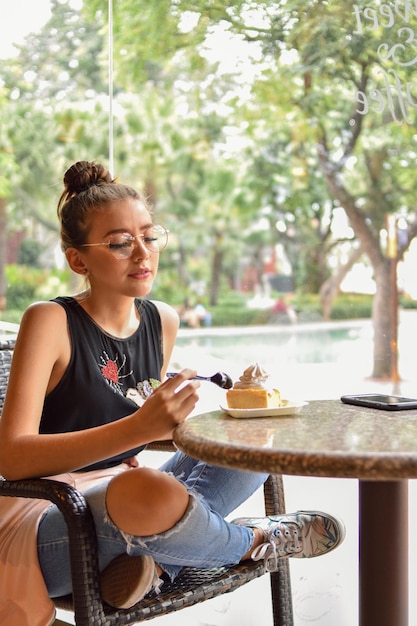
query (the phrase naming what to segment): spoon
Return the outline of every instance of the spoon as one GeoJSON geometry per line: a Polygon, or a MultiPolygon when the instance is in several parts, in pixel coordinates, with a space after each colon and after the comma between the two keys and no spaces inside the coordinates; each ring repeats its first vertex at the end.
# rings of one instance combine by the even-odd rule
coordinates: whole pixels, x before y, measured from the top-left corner
{"type": "MultiPolygon", "coordinates": [[[[227,374],[223,372],[218,372],[213,375],[214,376],[208,377],[201,376],[197,375],[191,379],[198,380],[205,380],[213,383],[224,389],[228,389],[232,388],[233,384],[231,377],[227,374]]],[[[168,378],[173,378],[178,374],[174,372],[166,374],[168,378]]]]}

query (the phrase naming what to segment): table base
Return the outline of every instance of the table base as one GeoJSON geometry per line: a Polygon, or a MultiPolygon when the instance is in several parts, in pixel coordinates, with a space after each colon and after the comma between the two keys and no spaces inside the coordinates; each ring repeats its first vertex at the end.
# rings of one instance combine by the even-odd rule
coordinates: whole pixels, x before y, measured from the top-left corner
{"type": "Polygon", "coordinates": [[[360,530],[359,543],[359,607],[360,617],[359,622],[361,626],[408,626],[408,484],[407,480],[397,481],[370,481],[360,480],[359,485],[359,526],[360,530]]]}

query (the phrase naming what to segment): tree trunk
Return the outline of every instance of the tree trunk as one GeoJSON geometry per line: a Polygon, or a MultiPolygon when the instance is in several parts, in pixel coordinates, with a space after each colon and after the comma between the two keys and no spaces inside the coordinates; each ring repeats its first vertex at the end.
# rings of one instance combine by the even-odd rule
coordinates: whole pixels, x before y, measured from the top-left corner
{"type": "MultiPolygon", "coordinates": [[[[337,173],[329,160],[325,145],[320,145],[319,150],[319,159],[321,171],[324,175],[332,196],[338,200],[345,211],[363,251],[368,257],[373,267],[376,284],[376,292],[373,303],[374,359],[372,377],[376,379],[391,380],[398,380],[397,364],[398,304],[398,298],[396,270],[398,257],[392,259],[385,257],[380,246],[378,234],[372,230],[368,224],[366,215],[355,205],[355,199],[343,186],[341,178],[337,173]]],[[[403,249],[402,253],[407,249],[409,243],[403,249]]]]}
{"type": "Polygon", "coordinates": [[[215,238],[215,242],[213,250],[211,277],[210,287],[209,302],[210,306],[216,306],[218,300],[220,285],[220,278],[222,269],[223,259],[223,235],[219,233],[216,233],[215,238]]]}
{"type": "Polygon", "coordinates": [[[6,283],[5,270],[7,262],[7,237],[6,233],[7,215],[7,206],[5,197],[0,197],[0,313],[6,310],[6,295],[7,287],[6,283]]]}
{"type": "Polygon", "coordinates": [[[186,267],[187,267],[186,262],[186,254],[185,247],[180,236],[178,239],[179,241],[177,266],[177,270],[179,279],[179,284],[188,288],[189,284],[189,279],[186,267]]]}
{"type": "Polygon", "coordinates": [[[343,280],[352,267],[359,259],[362,254],[361,248],[356,248],[351,254],[346,264],[340,266],[335,274],[334,274],[322,284],[319,292],[321,307],[322,305],[322,316],[324,321],[329,321],[332,307],[333,300],[339,291],[340,285],[343,280]]]}

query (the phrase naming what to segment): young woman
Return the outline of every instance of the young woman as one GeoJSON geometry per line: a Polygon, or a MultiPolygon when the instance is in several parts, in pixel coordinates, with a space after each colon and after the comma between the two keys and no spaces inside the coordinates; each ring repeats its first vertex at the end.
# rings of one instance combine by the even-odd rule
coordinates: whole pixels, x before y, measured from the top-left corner
{"type": "MultiPolygon", "coordinates": [[[[0,473],[8,479],[54,476],[83,490],[93,513],[97,529],[103,596],[112,605],[128,608],[168,577],[172,580],[183,566],[210,568],[251,558],[265,560],[265,566],[272,571],[279,557],[310,557],[324,554],[340,544],[344,536],[343,525],[333,517],[320,512],[300,512],[275,518],[239,519],[229,524],[224,518],[258,489],[267,476],[210,466],[177,452],[158,470],[139,466],[137,455],[150,441],[170,439],[176,426],[192,412],[198,400],[198,383],[190,379],[197,373],[187,368],[171,379],[164,380],[179,325],[178,314],[168,305],[146,299],[155,280],[160,252],[167,246],[168,234],[164,227],[155,223],[146,202],[136,190],[116,182],[102,165],[77,161],[64,175],[64,190],[58,204],[63,249],[71,270],[87,279],[88,288],[72,297],[61,297],[29,306],[21,321],[0,428],[0,473]],[[110,596],[107,585],[127,563],[137,570],[130,587],[110,596]]],[[[43,626],[53,622],[54,612],[50,598],[71,592],[66,526],[57,508],[45,502],[0,498],[0,620],[3,626],[43,626]]]]}

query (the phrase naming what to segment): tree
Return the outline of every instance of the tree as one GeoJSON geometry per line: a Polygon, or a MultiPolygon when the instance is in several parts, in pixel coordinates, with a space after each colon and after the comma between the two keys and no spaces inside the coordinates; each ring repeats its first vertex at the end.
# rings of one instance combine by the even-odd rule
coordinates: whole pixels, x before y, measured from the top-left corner
{"type": "Polygon", "coordinates": [[[7,235],[6,227],[7,221],[7,208],[5,194],[0,189],[0,312],[3,312],[6,308],[6,282],[4,269],[6,265],[7,259],[6,249],[7,235]]]}
{"type": "MultiPolygon", "coordinates": [[[[56,201],[56,184],[61,182],[62,173],[72,160],[82,157],[104,159],[108,157],[108,115],[104,110],[99,97],[107,93],[100,62],[103,40],[96,26],[86,24],[68,2],[52,0],[52,19],[37,33],[28,35],[17,56],[0,62],[0,86],[1,90],[0,113],[0,177],[2,217],[1,238],[17,229],[34,230],[38,225],[46,236],[40,238],[44,247],[53,239],[58,240],[58,228],[54,208],[56,201]],[[8,200],[7,225],[5,204],[6,190],[8,200]],[[7,189],[3,192],[7,179],[7,189]]],[[[4,276],[4,266],[6,261],[4,241],[0,256],[0,276],[4,276]]]]}
{"type": "MultiPolygon", "coordinates": [[[[161,18],[161,4],[156,8],[126,1],[115,4],[115,43],[117,74],[127,89],[133,78],[146,95],[150,82],[154,87],[154,98],[158,101],[157,93],[178,108],[182,106],[186,117],[199,116],[200,132],[207,137],[216,155],[216,162],[236,160],[240,174],[236,184],[239,188],[240,208],[252,222],[269,220],[270,234],[256,240],[252,235],[247,239],[242,228],[238,232],[248,248],[282,242],[292,263],[298,289],[316,291],[328,276],[327,257],[334,243],[331,239],[332,203],[326,196],[325,182],[313,171],[307,150],[299,140],[305,136],[306,123],[303,119],[294,120],[294,107],[289,98],[277,100],[276,82],[260,81],[253,86],[251,79],[244,79],[239,72],[226,74],[218,69],[207,52],[205,40],[213,32],[215,22],[224,21],[233,9],[238,13],[240,3],[226,3],[223,7],[186,2],[178,4],[165,3],[162,11],[167,17],[161,18]],[[140,21],[141,38],[134,42],[129,34],[129,25],[140,21]],[[209,132],[213,109],[226,112],[219,115],[215,137],[209,132]],[[237,148],[233,151],[228,143],[228,135],[237,137],[237,148]],[[278,232],[276,223],[288,223],[289,228],[278,232]],[[141,60],[133,67],[129,60],[130,54],[141,60]],[[309,179],[309,189],[303,188],[303,177],[309,179]],[[148,62],[149,50],[152,50],[152,64],[148,62]],[[247,95],[251,88],[255,98],[247,95]],[[163,36],[155,36],[159,28],[163,36]],[[248,200],[244,209],[244,194],[248,200]]],[[[99,3],[91,2],[85,7],[96,20],[107,19],[99,3]]],[[[233,239],[233,230],[225,230],[222,238],[233,239]]],[[[252,249],[253,257],[260,258],[260,250],[252,249]]],[[[234,39],[242,39],[242,32],[239,28],[234,39]]],[[[248,47],[246,65],[252,57],[248,47]]],[[[260,44],[253,38],[250,43],[260,44]]],[[[223,272],[218,267],[217,276],[223,272]]]]}
{"type": "Polygon", "coordinates": [[[0,62],[0,74],[2,82],[8,87],[13,89],[12,96],[13,100],[49,103],[53,101],[55,105],[73,100],[94,101],[98,94],[108,94],[108,84],[106,60],[103,56],[105,51],[105,40],[95,22],[87,23],[68,0],[51,0],[51,17],[38,33],[31,33],[25,38],[24,43],[16,47],[19,51],[18,55],[0,62]]]}
{"type": "MultiPolygon", "coordinates": [[[[184,0],[150,3],[145,0],[117,0],[115,8],[116,142],[117,173],[136,184],[139,177],[159,210],[163,210],[181,236],[178,240],[178,264],[188,282],[201,273],[198,261],[213,251],[212,298],[219,291],[215,281],[221,273],[230,277],[243,248],[256,259],[262,247],[282,240],[295,270],[298,286],[316,290],[329,278],[328,253],[338,243],[333,232],[333,216],[343,207],[362,251],[373,265],[377,287],[374,308],[375,346],[374,377],[392,376],[392,346],[395,341],[395,309],[385,305],[395,294],[394,275],[397,263],[416,234],[416,192],[413,182],[415,114],[413,72],[415,45],[409,26],[414,11],[409,2],[372,9],[361,0],[344,2],[311,0],[264,1],[228,0],[221,3],[184,0]],[[388,223],[400,219],[408,224],[391,259],[380,241],[388,223]],[[245,45],[247,77],[240,63],[226,71],[220,66],[231,42],[245,45]],[[215,62],[207,52],[209,39],[221,32],[223,50],[215,62]],[[270,227],[261,232],[258,226],[266,221],[270,227]]],[[[46,148],[39,154],[19,147],[19,170],[38,184],[45,171],[42,160],[56,163],[61,176],[66,158],[105,154],[104,108],[98,104],[104,93],[103,65],[106,19],[102,2],[91,0],[83,8],[90,20],[87,26],[63,2],[55,1],[53,20],[17,61],[0,66],[1,78],[8,87],[18,115],[14,120],[20,141],[35,145],[41,135],[46,148]],[[62,101],[68,93],[74,99],[68,107],[62,101]],[[80,61],[91,64],[79,72],[80,61]],[[43,118],[35,99],[42,103],[43,118]]],[[[27,185],[25,200],[34,216],[43,214],[36,204],[36,185],[27,185]]]]}
{"type": "MultiPolygon", "coordinates": [[[[392,15],[394,25],[381,33],[381,23],[386,24],[375,10],[373,15],[376,21],[380,20],[379,29],[365,24],[363,11],[365,3],[344,3],[340,8],[333,4],[328,12],[313,1],[297,11],[298,23],[302,25],[302,36],[297,41],[297,49],[308,84],[301,108],[315,122],[317,158],[320,170],[332,196],[345,210],[362,250],[368,257],[374,270],[376,289],[373,312],[374,328],[374,378],[390,378],[396,373],[392,347],[396,340],[396,284],[395,267],[416,234],[416,192],[408,169],[413,161],[414,148],[413,111],[404,109],[405,103],[399,86],[412,86],[413,51],[403,51],[400,13],[392,15]],[[381,231],[386,228],[387,215],[407,216],[408,222],[407,232],[390,259],[381,243],[381,231]],[[323,91],[327,102],[325,109],[319,99],[323,91]],[[326,59],[318,51],[326,48],[326,59]],[[391,102],[395,91],[396,103],[391,102]],[[323,43],[317,48],[317,40],[323,43]]],[[[296,33],[299,29],[295,28],[289,36],[289,43],[294,44],[296,33]]]]}
{"type": "Polygon", "coordinates": [[[10,182],[11,175],[16,166],[13,150],[5,129],[7,115],[4,96],[0,88],[0,313],[6,309],[7,295],[7,287],[5,275],[5,268],[7,261],[7,204],[8,198],[11,193],[10,182]]]}
{"type": "MultiPolygon", "coordinates": [[[[284,4],[273,1],[251,2],[242,0],[208,3],[201,0],[159,3],[158,15],[149,3],[121,0],[118,6],[119,21],[125,12],[135,9],[138,16],[144,8],[152,25],[159,23],[165,37],[157,42],[152,29],[143,29],[138,44],[139,58],[145,58],[144,47],[151,46],[161,69],[183,46],[184,54],[193,45],[192,61],[207,35],[222,23],[226,30],[262,50],[262,69],[251,90],[252,119],[257,126],[263,118],[271,120],[270,108],[273,107],[280,125],[293,130],[290,158],[294,160],[301,155],[307,164],[305,190],[311,189],[311,173],[319,171],[329,200],[344,209],[364,254],[369,258],[374,271],[377,288],[374,304],[375,351],[373,376],[380,379],[393,375],[392,345],[396,340],[395,309],[386,305],[396,296],[392,270],[417,233],[416,192],[411,170],[414,159],[414,127],[413,75],[416,46],[410,21],[414,11],[409,4],[371,8],[364,1],[324,2],[317,0],[289,0],[284,4]],[[381,235],[390,214],[407,218],[406,236],[399,243],[394,260],[388,258],[381,243],[381,235]],[[194,29],[183,34],[180,29],[185,10],[194,18],[194,29]]],[[[127,21],[121,31],[121,46],[127,44],[127,21]]],[[[135,47],[133,40],[130,44],[130,55],[135,47]]]]}

